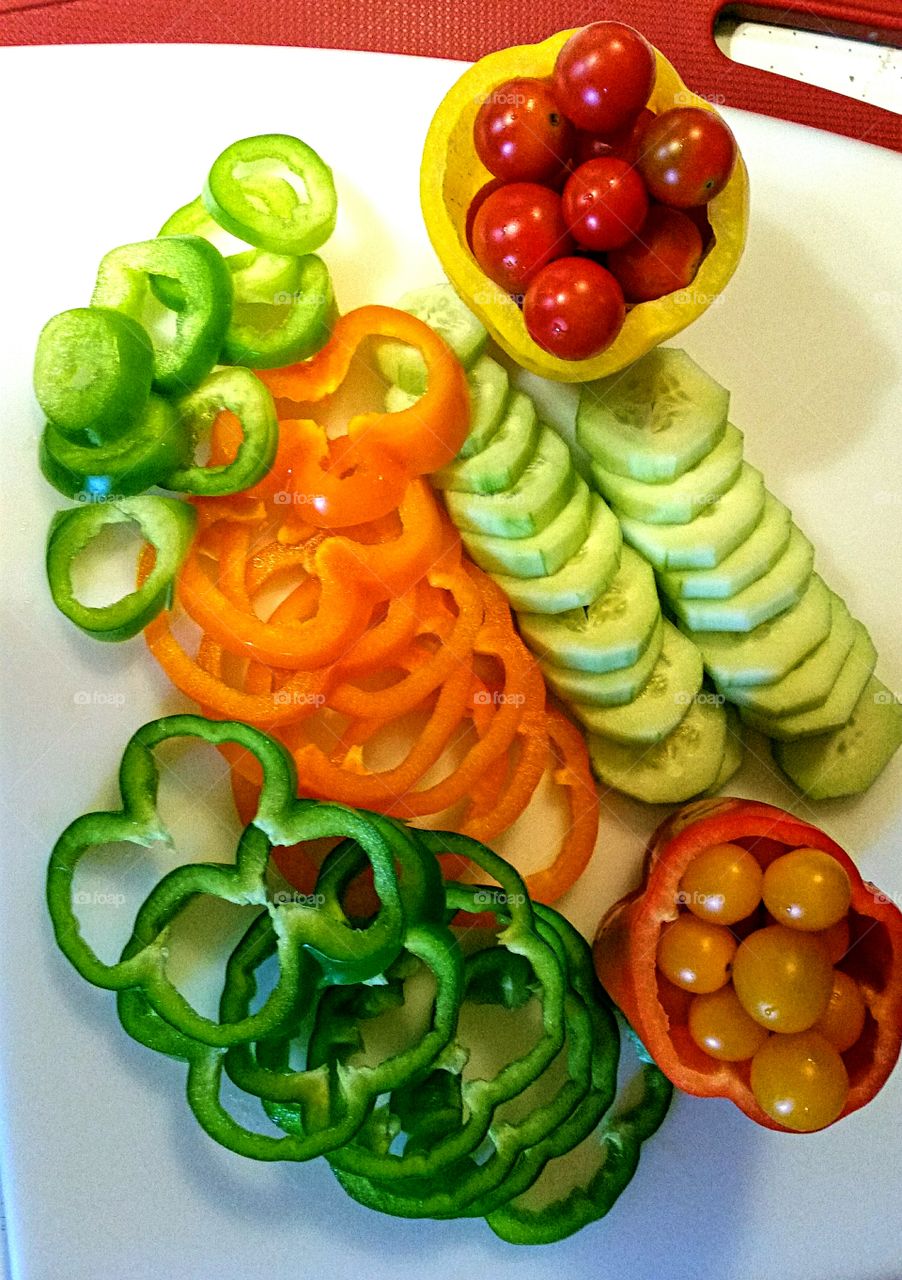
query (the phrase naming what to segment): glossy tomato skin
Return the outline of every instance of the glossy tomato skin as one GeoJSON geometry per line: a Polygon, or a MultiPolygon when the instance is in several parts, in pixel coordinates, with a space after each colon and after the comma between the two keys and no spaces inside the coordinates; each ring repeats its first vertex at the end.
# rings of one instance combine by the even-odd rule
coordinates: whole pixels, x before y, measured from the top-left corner
{"type": "Polygon", "coordinates": [[[474,143],[476,151],[486,168],[495,176],[511,182],[545,182],[554,177],[569,158],[574,138],[574,127],[559,108],[549,80],[524,77],[505,82],[493,89],[479,109],[474,126],[474,143]]]}
{"type": "Polygon", "coordinates": [[[562,197],[563,216],[574,238],[582,247],[595,251],[603,251],[620,247],[631,241],[644,222],[648,211],[648,200],[644,185],[636,170],[625,161],[614,156],[602,156],[583,165],[574,172],[565,185],[562,197]]]}
{"type": "Polygon", "coordinates": [[[642,136],[646,127],[656,116],[649,108],[643,108],[628,126],[614,134],[605,136],[580,130],[576,131],[572,151],[571,168],[575,170],[580,165],[592,159],[613,155],[633,165],[637,162],[642,136]]]}
{"type": "Polygon", "coordinates": [[[513,183],[505,185],[488,195],[474,217],[472,232],[473,253],[481,268],[490,279],[511,294],[520,295],[544,266],[557,256],[569,253],[574,247],[563,217],[560,196],[546,187],[531,183],[513,183]]]}
{"type": "Polygon", "coordinates": [[[601,21],[590,25],[575,33],[558,53],[553,76],[555,93],[561,108],[579,129],[602,135],[614,133],[626,127],[645,106],[653,89],[656,71],[655,57],[651,45],[632,27],[613,21],[601,21]]]}
{"type": "Polygon", "coordinates": [[[685,287],[694,280],[703,252],[702,236],[694,222],[685,213],[654,204],[636,237],[624,247],[611,252],[608,257],[608,268],[620,284],[627,300],[631,302],[650,301],[685,287]]]}
{"type": "Polygon", "coordinates": [[[503,187],[506,183],[500,178],[494,178],[482,186],[472,200],[467,211],[465,227],[465,233],[468,246],[473,250],[473,224],[478,211],[489,195],[503,187]]]}
{"type": "Polygon", "coordinates": [[[625,306],[622,291],[613,276],[598,263],[588,258],[562,257],[551,262],[538,273],[527,290],[524,301],[524,321],[531,338],[545,350],[563,360],[585,360],[603,350],[613,342],[625,319],[625,306]]]}
{"type": "Polygon", "coordinates": [[[638,166],[650,194],[661,202],[675,208],[691,208],[706,204],[724,188],[732,172],[737,152],[734,136],[723,120],[711,111],[693,107],[680,107],[660,114],[646,126],[642,136],[638,166]]]}

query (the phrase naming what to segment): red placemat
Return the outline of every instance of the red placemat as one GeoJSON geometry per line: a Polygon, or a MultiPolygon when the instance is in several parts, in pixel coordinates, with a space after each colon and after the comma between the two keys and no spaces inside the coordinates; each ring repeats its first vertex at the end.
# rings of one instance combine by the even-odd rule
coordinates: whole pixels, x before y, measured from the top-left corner
{"type": "Polygon", "coordinates": [[[902,3],[898,0],[869,0],[865,3],[819,0],[771,9],[763,4],[723,6],[723,0],[684,0],[670,6],[660,0],[601,0],[563,5],[555,0],[533,0],[527,5],[504,5],[478,0],[337,0],[94,0],[0,0],[0,44],[169,42],[292,45],[357,49],[470,59],[502,46],[539,40],[558,30],[609,16],[637,25],[675,64],[691,88],[715,101],[817,127],[902,151],[902,116],[816,87],[732,62],[719,51],[712,36],[719,11],[786,25],[801,25],[831,34],[855,34],[864,39],[902,45],[902,3]]]}

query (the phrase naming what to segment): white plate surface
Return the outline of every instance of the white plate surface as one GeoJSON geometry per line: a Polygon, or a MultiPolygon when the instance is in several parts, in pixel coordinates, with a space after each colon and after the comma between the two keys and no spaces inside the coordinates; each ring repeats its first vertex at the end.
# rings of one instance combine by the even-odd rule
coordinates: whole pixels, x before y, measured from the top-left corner
{"type": "MultiPolygon", "coordinates": [[[[372,55],[280,49],[179,46],[0,50],[0,117],[4,122],[0,379],[5,465],[2,492],[3,617],[0,920],[0,1154],[13,1280],[147,1280],[190,1275],[209,1280],[245,1280],[249,1276],[451,1280],[490,1273],[498,1280],[537,1280],[555,1270],[575,1280],[897,1280],[902,1268],[898,1210],[902,1141],[902,1070],[873,1105],[826,1133],[801,1139],[758,1130],[728,1103],[679,1098],[658,1137],[645,1148],[638,1176],[606,1221],[555,1247],[527,1251],[504,1245],[480,1222],[410,1224],[372,1214],[345,1199],[326,1167],[260,1166],[219,1149],[193,1124],[181,1093],[182,1068],[127,1041],[116,1023],[112,996],[86,986],[55,951],[43,903],[44,868],[52,841],[75,814],[113,802],[115,769],[127,736],[146,720],[181,705],[138,640],[113,648],[91,643],[53,611],[43,578],[43,542],[56,497],[37,473],[36,448],[41,422],[28,385],[36,334],[50,314],[88,300],[97,261],[108,248],[152,235],[171,210],[195,195],[210,160],[233,138],[265,131],[295,132],[316,147],[336,170],[341,202],[339,228],[325,250],[343,310],[368,301],[385,302],[440,275],[418,213],[419,150],[432,111],[461,68],[456,64],[372,55]]],[[[748,252],[730,289],[684,339],[690,352],[733,391],[732,417],[746,431],[748,454],[817,545],[819,569],[869,627],[881,653],[878,672],[893,689],[902,689],[899,588],[902,571],[902,264],[898,248],[902,158],[828,135],[739,113],[728,113],[752,172],[753,210],[748,252]]],[[[826,827],[885,890],[902,900],[902,758],[861,801],[812,808],[795,800],[764,763],[746,765],[731,790],[793,807],[826,827]]],[[[597,858],[563,906],[587,935],[607,903],[635,883],[643,842],[661,815],[621,799],[607,798],[597,858]]],[[[190,853],[226,857],[229,844],[217,827],[194,823],[190,853]]],[[[197,804],[197,771],[186,788],[168,790],[169,811],[183,816],[197,804]]]]}

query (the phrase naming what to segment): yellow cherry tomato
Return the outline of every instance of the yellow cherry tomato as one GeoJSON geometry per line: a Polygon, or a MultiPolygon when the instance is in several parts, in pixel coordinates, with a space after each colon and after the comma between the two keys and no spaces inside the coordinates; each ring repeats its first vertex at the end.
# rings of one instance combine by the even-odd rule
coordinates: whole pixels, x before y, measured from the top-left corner
{"type": "Polygon", "coordinates": [[[725,985],[729,979],[731,965],[736,949],[736,941],[726,928],[700,920],[690,914],[681,914],[679,918],[665,926],[660,935],[657,952],[657,965],[669,980],[682,989],[696,993],[712,992],[725,985]]]}
{"type": "Polygon", "coordinates": [[[799,848],[778,858],[768,867],[763,879],[763,896],[766,907],[777,921],[794,929],[809,931],[826,930],[848,914],[851,897],[851,886],[846,870],[828,853],[815,849],[799,848]]]}
{"type": "Polygon", "coordinates": [[[768,1030],[790,1033],[805,1031],[818,1021],[826,1009],[833,986],[833,972],[823,940],[779,925],[772,925],[751,933],[739,946],[733,962],[733,981],[737,996],[746,1012],[768,1030]]]}
{"type": "Polygon", "coordinates": [[[761,902],[763,873],[757,859],[749,852],[737,844],[725,843],[710,847],[694,858],[681,879],[678,900],[699,918],[723,925],[730,925],[752,914],[761,902]]]}
{"type": "Polygon", "coordinates": [[[827,1126],[840,1115],[848,1097],[849,1081],[845,1066],[836,1048],[817,1032],[809,1031],[800,1034],[771,1036],[755,1055],[751,1064],[751,1087],[758,1103],[771,1118],[788,1128],[801,1132],[810,1132],[827,1126]]]}
{"type": "Polygon", "coordinates": [[[690,1034],[696,1045],[713,1058],[728,1062],[744,1061],[752,1057],[768,1038],[768,1032],[743,1009],[731,984],[711,993],[695,996],[689,1010],[688,1023],[690,1034]]]}
{"type": "Polygon", "coordinates": [[[859,985],[847,974],[840,970],[834,970],[833,987],[826,1010],[813,1029],[820,1033],[841,1053],[850,1048],[859,1038],[863,1030],[866,1016],[866,1004],[859,985]]]}
{"type": "Polygon", "coordinates": [[[834,966],[841,961],[849,949],[850,941],[850,930],[848,918],[844,917],[828,929],[821,932],[817,935],[824,941],[831,962],[834,966]]]}

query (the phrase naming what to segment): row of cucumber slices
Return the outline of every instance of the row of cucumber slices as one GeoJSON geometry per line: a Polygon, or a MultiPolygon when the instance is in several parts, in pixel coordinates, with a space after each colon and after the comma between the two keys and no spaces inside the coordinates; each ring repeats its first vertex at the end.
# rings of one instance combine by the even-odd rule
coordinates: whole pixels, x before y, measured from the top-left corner
{"type": "MultiPolygon", "coordinates": [[[[427,321],[449,342],[469,372],[472,428],[456,460],[433,478],[472,558],[503,587],[517,613],[521,633],[540,660],[547,682],[586,727],[595,771],[608,784],[649,802],[678,802],[725,783],[740,763],[742,721],[773,739],[777,761],[802,792],[816,799],[850,794],[868,787],[902,742],[902,706],[873,674],[877,655],[866,630],[814,572],[814,549],[743,455],[743,434],[728,421],[729,394],[680,350],[658,347],[624,372],[581,388],[576,436],[591,461],[592,486],[578,473],[565,440],[540,420],[533,398],[511,386],[507,371],[485,353],[487,333],[446,284],[409,295],[398,304],[427,321]]],[[[391,410],[408,407],[424,389],[423,365],[410,347],[384,345],[379,357],[391,387],[385,405],[391,410]]],[[[545,383],[541,400],[546,407],[559,389],[545,383]]]]}
{"type": "Polygon", "coordinates": [[[814,550],[783,504],[766,489],[761,473],[744,461],[742,433],[728,421],[729,394],[681,350],[658,348],[618,376],[582,388],[576,437],[591,458],[594,481],[617,514],[625,541],[654,567],[660,591],[683,632],[699,650],[720,695],[739,709],[742,721],[773,739],[775,759],[802,792],[818,800],[866,790],[902,742],[902,705],[873,674],[878,656],[867,630],[814,571],[814,550]]]}
{"type": "MultiPolygon", "coordinates": [[[[650,803],[679,802],[725,783],[742,762],[741,727],[735,715],[728,716],[716,695],[703,689],[703,663],[699,649],[663,618],[651,567],[624,542],[617,517],[574,467],[569,448],[555,431],[542,423],[531,396],[511,387],[507,371],[484,352],[485,334],[447,286],[409,295],[399,304],[430,322],[452,345],[467,368],[471,400],[471,430],[456,460],[430,478],[443,493],[447,508],[472,559],[499,583],[515,608],[522,635],[539,658],[547,682],[586,727],[595,772],[607,784],[650,803]]],[[[381,349],[382,370],[392,383],[385,402],[390,412],[408,408],[424,390],[422,368],[411,349],[393,345],[381,349]]]]}

